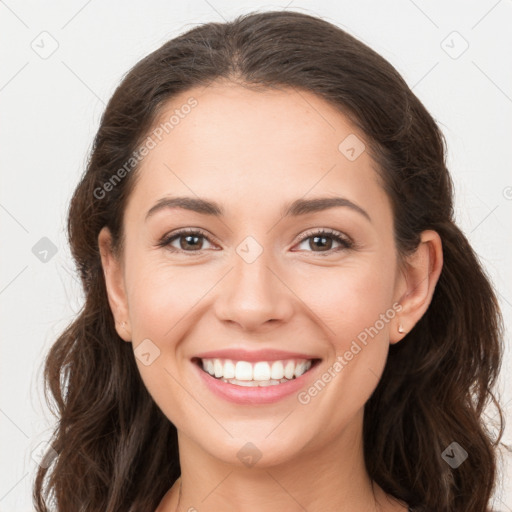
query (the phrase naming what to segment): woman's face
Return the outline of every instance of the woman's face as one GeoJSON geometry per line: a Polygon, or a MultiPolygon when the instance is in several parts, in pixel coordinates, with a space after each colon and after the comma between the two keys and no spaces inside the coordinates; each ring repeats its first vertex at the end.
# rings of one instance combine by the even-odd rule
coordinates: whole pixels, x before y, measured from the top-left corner
{"type": "Polygon", "coordinates": [[[205,88],[192,89],[173,99],[157,124],[167,122],[176,109],[182,114],[155,139],[137,172],[139,176],[124,213],[125,247],[119,267],[103,257],[111,306],[117,322],[127,321],[124,329],[118,325],[118,333],[133,345],[140,374],[155,402],[194,448],[228,463],[243,464],[243,455],[261,456],[260,465],[280,463],[331,446],[343,430],[356,443],[361,431],[363,406],[377,385],[384,367],[390,342],[398,341],[399,304],[407,286],[398,268],[391,206],[363,143],[363,136],[343,115],[315,95],[301,91],[253,91],[238,85],[217,83],[205,88]],[[283,370],[294,355],[321,360],[297,380],[270,386],[247,387],[228,383],[207,374],[197,365],[197,356],[228,349],[250,353],[229,354],[236,368],[237,360],[263,364],[238,365],[242,380],[244,367],[264,378],[267,371],[280,373],[276,360],[284,361],[283,370]],[[218,207],[184,208],[163,201],[187,197],[189,206],[206,200],[218,207]],[[192,96],[197,102],[193,108],[181,108],[192,96]],[[336,204],[313,203],[319,198],[340,201],[336,204]],[[181,229],[198,233],[173,237],[181,229]],[[257,353],[263,350],[283,351],[290,354],[257,353]]]}

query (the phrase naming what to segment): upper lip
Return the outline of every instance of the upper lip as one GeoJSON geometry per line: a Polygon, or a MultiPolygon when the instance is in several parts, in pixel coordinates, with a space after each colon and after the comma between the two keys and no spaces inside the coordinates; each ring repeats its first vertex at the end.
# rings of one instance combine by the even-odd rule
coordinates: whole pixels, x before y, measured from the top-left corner
{"type": "Polygon", "coordinates": [[[239,361],[255,362],[260,361],[271,361],[293,359],[304,359],[306,360],[319,359],[318,357],[302,353],[285,351],[272,349],[263,349],[255,351],[250,351],[242,349],[222,349],[198,354],[194,357],[202,359],[229,359],[239,361]]]}

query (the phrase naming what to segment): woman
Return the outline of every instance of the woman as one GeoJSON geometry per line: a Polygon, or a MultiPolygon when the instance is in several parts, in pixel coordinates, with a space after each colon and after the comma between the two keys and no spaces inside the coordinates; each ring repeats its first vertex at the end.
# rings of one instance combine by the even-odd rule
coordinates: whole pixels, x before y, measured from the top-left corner
{"type": "Polygon", "coordinates": [[[444,161],[444,140],[438,126],[393,67],[375,52],[332,24],[308,15],[286,11],[248,14],[229,23],[201,25],[174,39],[138,63],[121,82],[104,113],[86,171],[72,198],[69,214],[69,238],[87,296],[82,312],[50,349],[44,375],[58,407],[59,421],[52,444],[58,455],[48,470],[40,468],[33,490],[37,510],[42,512],[51,493],[59,511],[370,511],[486,512],[496,480],[496,444],[482,422],[482,409],[490,401],[500,408],[491,391],[501,364],[501,320],[494,292],[472,248],[453,220],[452,183],[444,161]]]}

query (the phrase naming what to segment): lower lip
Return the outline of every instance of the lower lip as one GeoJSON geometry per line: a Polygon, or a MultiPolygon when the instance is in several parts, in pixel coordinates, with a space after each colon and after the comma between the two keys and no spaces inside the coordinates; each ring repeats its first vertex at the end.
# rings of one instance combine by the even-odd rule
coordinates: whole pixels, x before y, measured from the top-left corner
{"type": "Polygon", "coordinates": [[[213,377],[202,369],[197,363],[193,363],[199,373],[200,377],[209,389],[218,396],[233,403],[250,405],[259,404],[267,404],[274,403],[292,394],[296,393],[307,384],[314,374],[319,361],[301,376],[287,382],[275,385],[250,387],[234,385],[217,378],[213,377]]]}

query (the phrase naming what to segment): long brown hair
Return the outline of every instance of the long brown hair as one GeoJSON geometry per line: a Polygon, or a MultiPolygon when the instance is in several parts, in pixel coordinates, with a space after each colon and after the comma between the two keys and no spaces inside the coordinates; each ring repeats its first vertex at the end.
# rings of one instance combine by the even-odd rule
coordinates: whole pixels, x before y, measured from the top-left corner
{"type": "Polygon", "coordinates": [[[104,194],[104,184],[135,155],[166,103],[177,94],[219,79],[229,79],[251,87],[282,87],[313,92],[336,107],[362,130],[393,206],[395,242],[401,256],[416,248],[421,230],[437,230],[443,243],[444,265],[429,309],[403,341],[391,346],[385,371],[374,393],[365,406],[364,429],[365,461],[370,477],[388,493],[421,510],[440,512],[486,512],[497,480],[497,445],[503,433],[501,408],[492,391],[502,362],[502,322],[495,293],[466,237],[454,223],[452,182],[445,164],[446,142],[436,123],[393,66],[367,46],[339,28],[319,18],[296,12],[281,11],[245,14],[228,23],[204,23],[170,41],[135,65],[122,81],[105,109],[86,170],[72,197],[68,219],[69,242],[85,292],[85,303],[79,314],[53,345],[44,364],[45,397],[59,420],[50,444],[58,454],[48,468],[40,467],[35,479],[33,497],[38,512],[47,511],[51,502],[61,512],[146,512],[154,509],[180,474],[176,429],[155,403],[140,378],[131,346],[118,336],[108,302],[98,246],[98,233],[106,225],[113,234],[114,249],[122,252],[123,214],[138,168],[135,164],[104,194]],[[452,468],[441,455],[454,440],[470,455],[458,468],[452,468]],[[485,405],[494,404],[500,416],[498,440],[494,440],[482,418],[485,405]]]}

